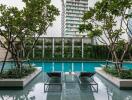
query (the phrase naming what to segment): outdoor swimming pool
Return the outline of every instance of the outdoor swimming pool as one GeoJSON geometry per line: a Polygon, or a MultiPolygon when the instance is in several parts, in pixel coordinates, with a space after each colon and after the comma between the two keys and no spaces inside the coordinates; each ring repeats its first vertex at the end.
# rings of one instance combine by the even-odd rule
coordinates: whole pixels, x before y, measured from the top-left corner
{"type": "MultiPolygon", "coordinates": [[[[30,83],[22,90],[0,90],[0,100],[15,100],[13,99],[20,100],[26,100],[24,99],[33,100],[132,100],[132,90],[121,90],[114,85],[109,82],[97,74],[96,74],[93,76],[94,80],[98,83],[99,89],[98,93],[96,92],[90,92],[85,90],[81,90],[79,85],[77,84],[79,83],[67,83],[63,85],[63,89],[61,93],[51,93],[53,92],[45,93],[44,90],[44,82],[47,76],[45,72],[52,71],[78,71],[82,71],[82,69],[85,71],[92,71],[96,70],[93,68],[98,67],[102,66],[101,65],[101,64],[105,64],[105,62],[95,61],[97,62],[87,61],[63,61],[59,62],[53,61],[31,61],[31,64],[33,64],[39,67],[41,67],[43,68],[43,72],[42,72],[30,83]]],[[[131,68],[132,70],[132,63],[125,63],[122,65],[126,67],[124,68],[131,68]]],[[[7,69],[12,64],[10,63],[6,63],[7,69]]],[[[1,62],[0,65],[2,64],[1,62]]]]}
{"type": "MultiPolygon", "coordinates": [[[[36,61],[31,61],[32,64],[39,67],[42,67],[44,72],[53,72],[51,71],[60,72],[94,72],[96,67],[102,67],[100,66],[106,64],[106,62],[100,61],[47,61],[49,62],[43,61],[38,61],[40,62],[36,61]]],[[[127,69],[132,69],[132,63],[124,63],[123,66],[127,69]]]]}
{"type": "MultiPolygon", "coordinates": [[[[107,63],[104,61],[30,61],[31,64],[38,67],[42,67],[42,68],[44,72],[94,72],[96,67],[101,67],[101,65],[105,65],[107,63]]],[[[124,63],[123,66],[125,69],[132,69],[132,63],[124,63]]],[[[10,68],[14,66],[13,63],[7,62],[6,65],[7,66],[3,69],[7,69],[10,68]]],[[[2,66],[2,62],[1,61],[0,66],[2,66]]],[[[109,64],[111,64],[110,62],[109,64]]]]}

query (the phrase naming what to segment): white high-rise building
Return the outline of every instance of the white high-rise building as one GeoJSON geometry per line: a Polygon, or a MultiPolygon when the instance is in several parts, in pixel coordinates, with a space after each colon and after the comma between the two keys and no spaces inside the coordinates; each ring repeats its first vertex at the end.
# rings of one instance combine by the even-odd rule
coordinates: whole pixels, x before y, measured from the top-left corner
{"type": "MultiPolygon", "coordinates": [[[[132,37],[132,18],[129,18],[128,23],[128,28],[129,28],[128,32],[131,37],[132,37]]],[[[130,9],[129,11],[130,15],[132,13],[132,9],[130,9]]]]}
{"type": "MultiPolygon", "coordinates": [[[[0,43],[0,61],[3,61],[6,55],[7,50],[2,47],[0,43]]],[[[0,37],[0,41],[4,43],[5,39],[1,36],[0,37]]],[[[9,52],[7,58],[7,59],[11,58],[11,54],[9,52]]]]}
{"type": "Polygon", "coordinates": [[[62,36],[79,36],[83,34],[80,34],[78,29],[80,24],[82,24],[82,19],[81,19],[85,11],[86,12],[88,9],[88,0],[62,0],[62,36]]]}

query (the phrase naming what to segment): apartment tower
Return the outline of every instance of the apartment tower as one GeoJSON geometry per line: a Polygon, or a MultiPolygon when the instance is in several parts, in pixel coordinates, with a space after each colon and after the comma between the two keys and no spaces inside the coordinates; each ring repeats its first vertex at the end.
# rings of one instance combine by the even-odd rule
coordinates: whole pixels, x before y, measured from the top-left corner
{"type": "MultiPolygon", "coordinates": [[[[129,18],[128,23],[128,28],[129,28],[128,32],[131,37],[132,37],[132,18],[129,18]]],[[[132,9],[129,9],[129,12],[127,13],[131,14],[132,13],[132,9]]]]}
{"type": "Polygon", "coordinates": [[[77,37],[75,36],[79,36],[82,34],[80,34],[78,29],[80,24],[82,24],[82,19],[81,19],[85,11],[86,12],[88,9],[88,0],[62,0],[62,37],[64,36],[66,37],[73,36],[77,37]]]}

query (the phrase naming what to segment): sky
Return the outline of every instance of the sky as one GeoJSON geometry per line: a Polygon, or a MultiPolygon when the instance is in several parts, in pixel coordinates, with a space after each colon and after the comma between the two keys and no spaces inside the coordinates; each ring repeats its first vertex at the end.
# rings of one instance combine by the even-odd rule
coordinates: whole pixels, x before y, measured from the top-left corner
{"type": "MultiPolygon", "coordinates": [[[[46,37],[47,36],[51,37],[54,36],[59,36],[57,37],[61,36],[61,15],[60,17],[61,13],[61,0],[51,0],[51,4],[52,4],[58,8],[60,12],[60,15],[55,18],[57,19],[53,22],[53,26],[48,28],[47,33],[46,37]]],[[[22,1],[23,0],[0,0],[0,4],[4,4],[8,6],[14,6],[20,8],[18,9],[22,9],[25,5],[22,1]]]]}
{"type": "MultiPolygon", "coordinates": [[[[61,35],[61,0],[51,0],[51,4],[52,4],[59,9],[60,13],[60,15],[55,18],[57,19],[53,22],[53,26],[48,28],[47,33],[48,34],[44,36],[53,37],[60,37],[61,35]]],[[[8,6],[15,6],[19,8],[20,9],[22,9],[24,6],[25,4],[21,1],[23,0],[0,0],[0,4],[4,4],[8,6]]],[[[89,0],[88,5],[90,6],[88,7],[93,7],[96,2],[100,0],[89,0]]],[[[123,37],[127,38],[127,37],[125,34],[123,37]]]]}
{"type": "MultiPolygon", "coordinates": [[[[61,7],[62,9],[61,4],[61,0],[51,0],[51,4],[52,4],[59,9],[60,13],[60,15],[55,18],[57,19],[53,22],[53,26],[48,28],[47,33],[46,37],[47,36],[52,37],[57,37],[55,36],[60,37],[61,35],[61,10],[62,12],[61,7]]],[[[4,4],[8,6],[15,6],[19,8],[20,9],[22,9],[24,6],[25,4],[21,1],[23,0],[0,0],[0,4],[4,4]]],[[[89,0],[89,5],[92,6],[93,6],[93,4],[98,0],[89,0]]]]}
{"type": "MultiPolygon", "coordinates": [[[[56,16],[56,22],[55,20],[52,27],[48,29],[47,33],[49,34],[47,35],[52,37],[53,35],[53,37],[58,36],[60,37],[61,36],[61,10],[62,12],[61,0],[51,0],[51,3],[59,9],[60,13],[60,14],[57,18],[56,16]]],[[[91,6],[91,7],[99,0],[89,0],[89,6],[91,6]]]]}
{"type": "Polygon", "coordinates": [[[61,0],[51,0],[51,2],[54,6],[58,8],[60,12],[60,15],[55,18],[57,19],[53,22],[53,26],[49,28],[47,32],[48,34],[47,35],[52,37],[56,37],[56,36],[60,37],[61,35],[61,10],[62,12],[61,8],[62,10],[61,4],[61,0]]]}

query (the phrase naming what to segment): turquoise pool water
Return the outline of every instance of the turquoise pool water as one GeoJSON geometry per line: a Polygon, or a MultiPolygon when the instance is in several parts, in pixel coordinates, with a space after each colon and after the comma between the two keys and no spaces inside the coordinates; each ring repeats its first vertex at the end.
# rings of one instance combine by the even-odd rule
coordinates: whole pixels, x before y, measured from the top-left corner
{"type": "MultiPolygon", "coordinates": [[[[36,66],[41,67],[42,67],[44,72],[53,72],[51,71],[60,72],[83,72],[81,71],[86,72],[93,72],[95,71],[95,67],[102,67],[100,66],[106,64],[106,62],[98,61],[65,61],[57,62],[53,61],[49,62],[42,61],[38,62],[36,61],[32,61],[31,63],[36,66]]],[[[123,66],[127,69],[132,69],[132,63],[124,63],[123,66]]]]}
{"type": "MultiPolygon", "coordinates": [[[[59,72],[83,72],[81,71],[86,72],[93,72],[95,71],[95,67],[102,67],[100,66],[106,64],[106,62],[100,61],[30,61],[31,64],[36,66],[38,67],[42,67],[43,71],[46,72],[54,72],[52,71],[59,72]]],[[[132,69],[132,63],[124,63],[123,66],[124,68],[128,69],[132,69]]],[[[14,66],[13,63],[8,63],[10,62],[6,63],[6,65],[5,69],[7,69],[14,66]]],[[[2,63],[0,63],[0,66],[2,66],[2,63]]]]}

